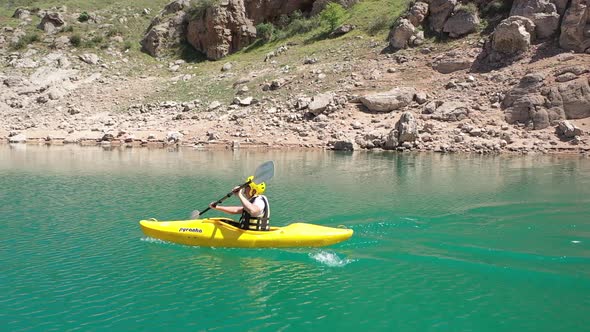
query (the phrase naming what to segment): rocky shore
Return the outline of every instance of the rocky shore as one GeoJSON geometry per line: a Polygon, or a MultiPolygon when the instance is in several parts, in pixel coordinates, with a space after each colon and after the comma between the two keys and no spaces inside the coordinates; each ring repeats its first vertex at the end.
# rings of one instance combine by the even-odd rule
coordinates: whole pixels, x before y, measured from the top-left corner
{"type": "MultiPolygon", "coordinates": [[[[309,52],[303,43],[282,44],[255,60],[243,60],[239,55],[203,65],[170,58],[137,61],[139,56],[121,49],[119,40],[112,35],[107,47],[96,52],[74,47],[57,32],[45,27],[42,46],[32,46],[16,51],[6,47],[10,40],[22,38],[21,28],[0,27],[0,142],[15,144],[69,144],[138,147],[192,146],[207,149],[267,148],[274,149],[309,148],[343,150],[431,151],[445,153],[565,153],[588,154],[590,150],[590,59],[583,34],[581,44],[571,41],[576,35],[572,16],[576,9],[590,11],[583,1],[571,1],[568,7],[560,8],[551,1],[514,1],[512,12],[518,13],[500,21],[492,33],[476,32],[470,26],[480,21],[458,1],[430,1],[416,3],[404,14],[385,41],[355,32],[325,42],[325,50],[309,52]],[[229,87],[218,94],[193,93],[191,89],[179,99],[154,100],[155,93],[180,87],[212,86],[216,84],[229,87]],[[416,27],[423,24],[452,38],[445,42],[427,41],[416,27]],[[541,12],[527,11],[531,4],[547,4],[541,12]],[[558,22],[553,30],[547,30],[541,18],[553,22],[558,22]]],[[[56,8],[52,11],[37,13],[37,18],[14,12],[15,19],[30,24],[38,20],[55,27],[81,15],[56,8]]]]}

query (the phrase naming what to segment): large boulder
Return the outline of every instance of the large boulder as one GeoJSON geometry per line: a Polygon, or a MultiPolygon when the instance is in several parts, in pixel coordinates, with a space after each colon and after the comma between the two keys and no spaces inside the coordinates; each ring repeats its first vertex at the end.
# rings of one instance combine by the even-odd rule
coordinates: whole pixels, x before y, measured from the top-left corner
{"type": "Polygon", "coordinates": [[[186,12],[190,7],[190,0],[175,0],[170,3],[153,19],[144,36],[141,42],[142,50],[155,57],[162,55],[163,51],[169,48],[179,44],[185,32],[188,22],[188,17],[186,12]]]}
{"type": "Polygon", "coordinates": [[[561,27],[561,33],[559,41],[560,47],[567,50],[573,50],[577,52],[586,52],[590,47],[590,2],[586,0],[571,0],[571,3],[564,16],[561,27]]]}
{"type": "Polygon", "coordinates": [[[451,51],[440,56],[434,59],[432,65],[433,69],[439,72],[444,74],[448,74],[457,71],[471,68],[474,61],[473,58],[465,54],[465,52],[455,51],[451,51]]]}
{"type": "Polygon", "coordinates": [[[431,30],[435,32],[442,32],[445,23],[453,11],[457,4],[457,0],[426,0],[425,2],[429,3],[429,7],[430,13],[428,17],[428,23],[431,30]]]}
{"type": "Polygon", "coordinates": [[[390,46],[394,49],[402,49],[407,47],[409,43],[410,39],[415,33],[415,28],[413,24],[407,19],[401,19],[397,25],[391,30],[389,37],[389,42],[390,46]]]}
{"type": "MultiPolygon", "coordinates": [[[[152,21],[141,43],[144,51],[154,56],[159,56],[163,50],[177,45],[184,39],[197,50],[203,53],[211,60],[215,60],[234,52],[248,45],[256,39],[256,25],[263,22],[273,21],[283,15],[288,15],[297,10],[310,11],[316,0],[296,0],[290,1],[268,0],[241,0],[207,1],[175,0],[168,4],[152,21]]],[[[341,0],[337,2],[348,6],[358,1],[357,0],[341,0]]]]}
{"type": "Polygon", "coordinates": [[[331,93],[323,93],[325,94],[320,94],[313,97],[313,100],[309,103],[308,107],[308,111],[314,115],[315,116],[319,115],[320,114],[326,110],[326,109],[334,99],[334,95],[331,93]]]}
{"type": "Polygon", "coordinates": [[[445,23],[443,29],[444,32],[449,33],[449,37],[456,38],[466,35],[470,33],[475,32],[480,23],[480,20],[477,11],[472,11],[465,8],[474,8],[472,7],[462,7],[454,13],[445,23]]]}
{"type": "Polygon", "coordinates": [[[419,1],[414,4],[413,4],[408,13],[406,17],[410,22],[413,26],[417,26],[421,25],[428,15],[429,11],[429,7],[428,3],[419,1]]]}
{"type": "Polygon", "coordinates": [[[563,108],[567,119],[577,119],[590,117],[590,88],[587,76],[578,78],[578,79],[557,85],[563,102],[563,108]]]}
{"type": "Polygon", "coordinates": [[[432,116],[433,119],[441,121],[450,122],[460,121],[469,117],[469,108],[464,103],[460,102],[451,101],[449,102],[443,102],[440,106],[436,107],[432,116]]]}
{"type": "Polygon", "coordinates": [[[501,106],[505,109],[505,118],[507,122],[511,124],[516,123],[527,123],[532,119],[534,129],[542,129],[549,126],[549,117],[545,107],[547,99],[539,93],[544,84],[545,75],[535,74],[529,74],[522,78],[518,86],[507,92],[501,106]]]}
{"type": "Polygon", "coordinates": [[[57,28],[64,26],[66,23],[60,13],[54,12],[46,13],[39,24],[38,28],[45,31],[46,33],[51,34],[57,32],[57,28]]]}
{"type": "Polygon", "coordinates": [[[410,104],[416,95],[417,91],[413,88],[405,87],[396,88],[391,91],[371,94],[360,98],[361,103],[371,111],[376,112],[388,112],[397,110],[410,104]]]}
{"type": "MultiPolygon", "coordinates": [[[[227,0],[219,2],[216,6],[202,7],[197,10],[193,9],[190,16],[186,34],[187,40],[194,48],[202,52],[211,60],[216,60],[241,49],[253,42],[257,36],[255,26],[260,23],[276,19],[283,15],[287,15],[297,10],[304,11],[312,6],[315,1],[309,0],[283,1],[273,0],[256,1],[239,0],[227,0]]],[[[345,5],[356,1],[344,1],[345,5]]]]}
{"type": "Polygon", "coordinates": [[[513,55],[527,51],[534,39],[535,33],[535,24],[530,19],[520,16],[511,16],[500,23],[496,28],[492,36],[492,49],[497,52],[509,55],[513,55]]]}
{"type": "Polygon", "coordinates": [[[523,77],[517,86],[507,92],[502,104],[505,114],[506,121],[509,123],[517,123],[530,124],[533,129],[543,129],[551,125],[555,125],[559,121],[568,118],[582,118],[590,116],[590,88],[587,77],[582,77],[574,81],[555,85],[547,84],[544,74],[530,74],[523,77]]]}
{"type": "Polygon", "coordinates": [[[17,8],[12,17],[12,18],[16,18],[21,20],[25,20],[29,18],[31,13],[30,11],[24,8],[17,8]]]}
{"type": "Polygon", "coordinates": [[[418,134],[418,129],[417,122],[415,118],[411,112],[405,112],[401,115],[400,120],[396,124],[396,129],[398,133],[398,143],[409,142],[413,142],[417,140],[419,135],[418,134]]]}
{"type": "Polygon", "coordinates": [[[559,30],[560,16],[557,10],[556,5],[549,0],[515,0],[510,13],[511,16],[522,16],[531,19],[536,28],[536,37],[542,39],[551,37],[559,30]]]}
{"type": "Polygon", "coordinates": [[[570,122],[566,120],[559,122],[556,128],[556,131],[559,136],[568,139],[575,138],[573,137],[578,136],[582,135],[582,131],[577,127],[570,122]]]}
{"type": "Polygon", "coordinates": [[[256,39],[256,29],[253,22],[246,17],[246,12],[243,1],[239,0],[230,0],[208,8],[204,8],[200,17],[195,17],[190,20],[188,25],[187,40],[194,48],[203,53],[211,60],[217,60],[231,53],[235,52],[248,45],[256,39]]]}

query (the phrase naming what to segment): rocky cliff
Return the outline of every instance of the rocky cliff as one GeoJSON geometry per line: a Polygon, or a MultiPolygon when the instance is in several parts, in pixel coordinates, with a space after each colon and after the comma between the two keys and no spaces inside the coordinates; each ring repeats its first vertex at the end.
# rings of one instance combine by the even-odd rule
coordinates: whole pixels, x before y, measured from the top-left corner
{"type": "Polygon", "coordinates": [[[211,60],[216,60],[235,52],[251,44],[257,37],[256,25],[265,22],[273,22],[283,15],[288,15],[299,10],[307,15],[314,15],[318,13],[330,2],[338,2],[345,6],[353,5],[357,0],[328,1],[324,0],[292,0],[288,1],[272,0],[237,0],[205,1],[195,4],[188,0],[175,0],[154,18],[142,42],[144,50],[153,56],[157,56],[165,49],[184,40],[211,60]]]}

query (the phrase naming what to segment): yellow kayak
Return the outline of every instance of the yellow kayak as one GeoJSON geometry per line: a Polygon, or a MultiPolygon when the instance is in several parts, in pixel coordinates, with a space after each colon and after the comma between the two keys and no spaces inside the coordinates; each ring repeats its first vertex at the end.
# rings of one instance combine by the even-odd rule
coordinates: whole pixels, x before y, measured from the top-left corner
{"type": "Polygon", "coordinates": [[[277,247],[317,247],[331,245],[349,239],[353,233],[351,229],[327,227],[305,223],[294,223],[284,227],[271,227],[270,231],[253,231],[240,229],[230,224],[236,222],[226,218],[209,218],[205,219],[174,221],[158,221],[154,219],[140,221],[141,228],[145,235],[150,237],[181,244],[197,246],[222,247],[260,248],[277,247]]]}

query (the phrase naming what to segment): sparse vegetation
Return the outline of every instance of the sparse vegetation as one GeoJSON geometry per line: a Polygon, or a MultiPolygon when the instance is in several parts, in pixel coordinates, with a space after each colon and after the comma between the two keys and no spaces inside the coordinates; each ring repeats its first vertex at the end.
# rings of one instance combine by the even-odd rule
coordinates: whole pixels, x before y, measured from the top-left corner
{"type": "Polygon", "coordinates": [[[105,35],[109,38],[111,37],[118,36],[123,36],[124,34],[122,27],[118,26],[113,26],[108,29],[105,35]]]}
{"type": "Polygon", "coordinates": [[[387,14],[383,13],[371,21],[366,31],[370,35],[375,35],[382,31],[390,29],[392,24],[390,17],[387,14]]]}
{"type": "Polygon", "coordinates": [[[207,10],[219,4],[219,0],[193,0],[191,3],[191,7],[189,8],[187,12],[191,19],[197,19],[202,18],[207,10]]]}
{"type": "Polygon", "coordinates": [[[490,17],[490,16],[506,14],[509,12],[512,6],[512,0],[494,0],[492,1],[491,1],[482,8],[482,12],[483,16],[490,17]]]}
{"type": "Polygon", "coordinates": [[[74,35],[70,36],[70,43],[75,47],[79,47],[81,45],[82,41],[82,39],[80,35],[78,34],[72,34],[74,35]]]}
{"type": "Polygon", "coordinates": [[[473,3],[468,3],[466,4],[461,4],[457,11],[457,12],[461,11],[466,12],[472,14],[477,14],[478,12],[478,7],[473,3]]]}
{"type": "Polygon", "coordinates": [[[36,33],[29,33],[31,34],[27,34],[19,39],[17,42],[11,44],[11,49],[16,50],[22,49],[28,45],[39,41],[40,39],[39,35],[36,33]]]}
{"type": "Polygon", "coordinates": [[[122,47],[122,51],[126,51],[132,49],[133,45],[134,44],[130,41],[128,40],[126,41],[125,41],[122,47]]]}

